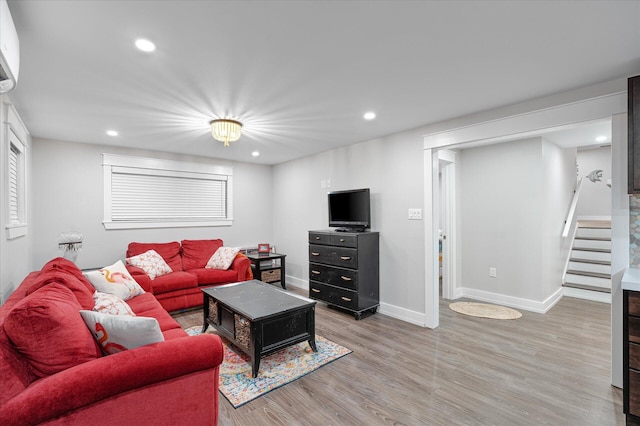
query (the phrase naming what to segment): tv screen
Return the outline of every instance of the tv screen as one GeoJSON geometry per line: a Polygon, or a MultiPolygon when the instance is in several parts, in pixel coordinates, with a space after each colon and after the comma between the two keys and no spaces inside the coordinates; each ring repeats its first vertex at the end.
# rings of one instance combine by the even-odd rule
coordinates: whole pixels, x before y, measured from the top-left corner
{"type": "Polygon", "coordinates": [[[370,227],[370,192],[368,188],[363,189],[359,189],[343,191],[328,192],[329,223],[329,227],[341,227],[346,230],[362,230],[370,227]]]}

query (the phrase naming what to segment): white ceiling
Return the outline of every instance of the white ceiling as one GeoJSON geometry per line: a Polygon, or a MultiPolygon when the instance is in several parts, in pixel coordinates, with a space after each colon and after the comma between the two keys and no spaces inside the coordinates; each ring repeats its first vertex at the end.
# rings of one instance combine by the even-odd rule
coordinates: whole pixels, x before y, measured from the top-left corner
{"type": "Polygon", "coordinates": [[[456,117],[640,73],[640,1],[357,1],[71,1],[9,0],[9,6],[20,37],[21,63],[18,87],[9,94],[34,137],[146,149],[268,164],[273,164],[456,117]],[[246,125],[242,138],[227,149],[211,139],[208,122],[217,117],[237,118],[246,125]],[[143,36],[158,45],[152,55],[138,51],[132,43],[143,36]],[[376,111],[377,119],[368,123],[361,117],[367,111],[376,111]],[[107,129],[119,130],[116,139],[104,134],[107,129]],[[253,149],[262,153],[257,159],[250,156],[253,149]]]}

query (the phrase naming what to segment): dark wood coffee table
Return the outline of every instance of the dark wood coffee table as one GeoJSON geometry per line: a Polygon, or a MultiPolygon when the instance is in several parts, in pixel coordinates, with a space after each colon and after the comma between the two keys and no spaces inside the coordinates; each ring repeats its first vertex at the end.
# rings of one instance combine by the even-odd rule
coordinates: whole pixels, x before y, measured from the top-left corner
{"type": "Polygon", "coordinates": [[[219,334],[232,342],[251,358],[252,370],[252,377],[257,377],[261,358],[284,348],[304,341],[308,342],[313,351],[317,352],[315,337],[315,301],[285,292],[271,285],[255,280],[243,282],[212,287],[203,289],[204,299],[203,309],[204,315],[203,333],[211,325],[215,327],[219,334]]]}

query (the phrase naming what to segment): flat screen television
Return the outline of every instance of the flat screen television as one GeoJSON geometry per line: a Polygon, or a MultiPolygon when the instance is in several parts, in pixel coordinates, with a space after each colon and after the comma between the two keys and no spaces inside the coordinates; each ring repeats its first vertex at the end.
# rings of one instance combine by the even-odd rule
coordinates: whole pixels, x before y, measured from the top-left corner
{"type": "Polygon", "coordinates": [[[359,189],[329,192],[328,194],[329,226],[338,228],[337,231],[363,231],[370,226],[370,191],[369,188],[359,189]]]}

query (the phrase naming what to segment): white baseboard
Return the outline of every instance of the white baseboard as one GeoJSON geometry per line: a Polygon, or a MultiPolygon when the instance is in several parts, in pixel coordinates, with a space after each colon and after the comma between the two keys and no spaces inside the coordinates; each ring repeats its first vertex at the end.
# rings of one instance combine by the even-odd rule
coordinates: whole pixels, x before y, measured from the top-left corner
{"type": "Polygon", "coordinates": [[[299,278],[287,275],[286,278],[286,287],[290,286],[302,289],[308,291],[309,289],[308,281],[300,279],[299,278]]]}
{"type": "MultiPolygon", "coordinates": [[[[423,313],[413,311],[385,303],[381,303],[378,312],[385,315],[422,327],[428,327],[426,315],[423,313]]],[[[300,279],[299,278],[286,275],[286,286],[294,287],[308,291],[309,287],[308,281],[300,279]]]]}
{"type": "Polygon", "coordinates": [[[456,294],[462,294],[459,296],[490,303],[507,306],[536,313],[545,313],[561,299],[563,294],[563,289],[560,288],[542,302],[538,301],[510,296],[473,289],[465,288],[461,288],[456,294]]]}
{"type": "Polygon", "coordinates": [[[425,314],[419,312],[413,311],[393,305],[385,303],[380,303],[379,312],[382,314],[422,327],[430,327],[427,323],[427,318],[425,314]]]}
{"type": "Polygon", "coordinates": [[[611,303],[611,294],[602,292],[592,291],[583,289],[567,287],[563,287],[563,296],[577,298],[599,302],[606,303],[611,303]]]}

